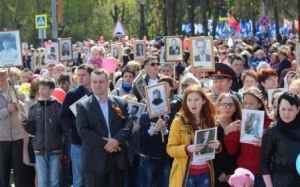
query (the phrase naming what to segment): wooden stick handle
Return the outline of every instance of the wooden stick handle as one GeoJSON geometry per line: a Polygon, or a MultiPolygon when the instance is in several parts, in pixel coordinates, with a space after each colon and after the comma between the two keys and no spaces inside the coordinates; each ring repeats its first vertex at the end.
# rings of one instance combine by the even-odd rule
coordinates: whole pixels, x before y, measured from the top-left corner
{"type": "Polygon", "coordinates": [[[163,130],[161,128],[160,134],[161,132],[161,137],[163,144],[165,142],[163,130]]]}

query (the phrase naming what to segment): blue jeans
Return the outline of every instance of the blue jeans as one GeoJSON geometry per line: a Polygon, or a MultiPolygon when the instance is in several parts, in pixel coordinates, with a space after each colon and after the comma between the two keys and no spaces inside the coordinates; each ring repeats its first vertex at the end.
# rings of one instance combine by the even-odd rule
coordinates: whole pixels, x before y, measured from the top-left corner
{"type": "Polygon", "coordinates": [[[82,187],[83,185],[82,175],[81,160],[81,146],[73,144],[71,144],[71,148],[70,152],[72,167],[72,171],[73,187],[82,187]]]}
{"type": "Polygon", "coordinates": [[[153,159],[141,157],[140,159],[139,168],[139,186],[142,187],[150,187],[154,186],[163,187],[168,186],[169,177],[170,169],[170,164],[168,159],[153,159]]]}
{"type": "Polygon", "coordinates": [[[210,177],[208,173],[203,173],[205,174],[202,174],[198,176],[189,176],[187,182],[187,186],[185,187],[209,187],[211,186],[210,177]]]}
{"type": "Polygon", "coordinates": [[[254,184],[255,187],[265,187],[265,184],[262,176],[260,175],[255,175],[255,179],[254,184]]]}
{"type": "Polygon", "coordinates": [[[134,155],[131,163],[129,166],[127,174],[124,177],[124,183],[123,187],[139,187],[139,169],[138,171],[139,166],[139,162],[140,158],[138,154],[134,155]]]}
{"type": "Polygon", "coordinates": [[[48,154],[39,155],[35,155],[36,161],[36,168],[38,180],[38,186],[41,187],[59,187],[60,185],[60,174],[61,166],[60,155],[58,154],[52,154],[46,153],[48,154]]]}

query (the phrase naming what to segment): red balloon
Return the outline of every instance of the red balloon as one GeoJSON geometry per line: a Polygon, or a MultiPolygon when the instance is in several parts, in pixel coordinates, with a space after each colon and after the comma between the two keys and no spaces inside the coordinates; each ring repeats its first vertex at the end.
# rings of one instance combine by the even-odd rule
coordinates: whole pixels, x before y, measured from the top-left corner
{"type": "Polygon", "coordinates": [[[55,99],[60,103],[62,104],[64,100],[66,94],[64,90],[60,88],[55,88],[52,94],[52,98],[53,96],[54,98],[55,99]]]}

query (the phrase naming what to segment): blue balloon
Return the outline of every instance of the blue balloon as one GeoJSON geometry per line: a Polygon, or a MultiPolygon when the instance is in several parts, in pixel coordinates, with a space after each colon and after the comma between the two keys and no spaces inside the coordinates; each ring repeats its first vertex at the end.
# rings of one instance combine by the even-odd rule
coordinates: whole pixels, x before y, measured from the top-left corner
{"type": "Polygon", "coordinates": [[[296,169],[299,176],[300,174],[300,153],[299,153],[296,160],[296,169]]]}

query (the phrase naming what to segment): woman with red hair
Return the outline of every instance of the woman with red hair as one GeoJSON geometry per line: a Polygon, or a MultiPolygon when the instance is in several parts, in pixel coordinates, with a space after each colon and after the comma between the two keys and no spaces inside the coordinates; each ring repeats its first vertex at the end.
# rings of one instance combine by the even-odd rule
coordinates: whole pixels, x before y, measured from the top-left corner
{"type": "MultiPolygon", "coordinates": [[[[203,145],[193,144],[194,136],[196,130],[215,127],[215,110],[212,103],[204,93],[199,85],[192,85],[185,90],[185,91],[181,108],[172,123],[167,146],[167,152],[174,160],[172,166],[169,183],[169,187],[180,187],[184,186],[189,187],[199,186],[204,187],[214,187],[214,173],[213,166],[211,161],[196,161],[192,158],[193,153],[201,151],[203,149],[203,145]]],[[[218,140],[214,141],[210,141],[208,145],[211,149],[216,149],[220,148],[220,144],[218,140]]]]}

